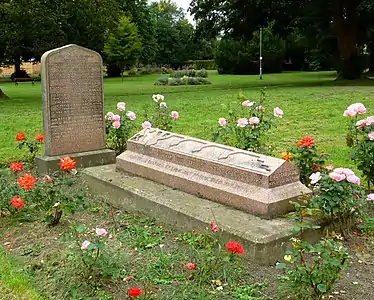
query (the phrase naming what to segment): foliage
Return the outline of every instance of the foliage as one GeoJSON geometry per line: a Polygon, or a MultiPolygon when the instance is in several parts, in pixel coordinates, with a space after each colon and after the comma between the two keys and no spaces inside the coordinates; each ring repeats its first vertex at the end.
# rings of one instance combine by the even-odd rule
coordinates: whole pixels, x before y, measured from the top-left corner
{"type": "Polygon", "coordinates": [[[28,150],[28,154],[26,156],[26,161],[32,165],[34,164],[34,161],[37,154],[38,154],[42,144],[44,140],[44,136],[42,134],[38,134],[32,141],[28,140],[24,134],[25,133],[19,132],[16,137],[17,147],[19,149],[23,149],[25,146],[28,150]]]}
{"type": "Polygon", "coordinates": [[[357,167],[365,177],[368,183],[369,191],[374,181],[374,116],[370,116],[365,119],[358,120],[358,116],[366,113],[368,111],[363,104],[359,103],[351,104],[344,113],[344,116],[349,117],[349,124],[347,132],[347,145],[353,148],[351,157],[357,165],[357,167]]]}
{"type": "Polygon", "coordinates": [[[158,79],[155,83],[155,85],[167,85],[171,86],[186,85],[205,85],[210,84],[212,83],[205,78],[201,77],[190,77],[184,76],[186,77],[179,78],[163,77],[158,79]]]}
{"type": "Polygon", "coordinates": [[[107,235],[109,234],[105,228],[96,228],[95,234],[92,234],[84,224],[76,226],[70,225],[70,231],[65,235],[65,239],[71,241],[70,250],[68,254],[68,260],[71,266],[84,277],[87,281],[93,277],[108,277],[114,280],[119,278],[123,278],[123,264],[124,254],[120,255],[119,251],[110,250],[110,244],[107,235]]]}
{"type": "Polygon", "coordinates": [[[340,232],[345,236],[348,236],[351,228],[362,218],[365,211],[366,201],[366,192],[359,186],[360,180],[354,173],[352,170],[345,168],[335,168],[329,173],[322,173],[318,172],[311,175],[311,183],[316,186],[315,190],[315,194],[311,202],[312,206],[319,209],[323,214],[324,217],[333,225],[334,229],[340,232]]]}
{"type": "Polygon", "coordinates": [[[196,60],[192,61],[193,65],[194,68],[197,69],[214,70],[216,70],[216,65],[214,60],[213,59],[211,60],[196,60]]]}
{"type": "Polygon", "coordinates": [[[198,77],[207,78],[208,76],[208,72],[204,69],[197,70],[193,69],[186,69],[184,70],[178,70],[174,71],[169,75],[173,78],[193,77],[198,77]]]}
{"type": "Polygon", "coordinates": [[[132,24],[127,17],[122,17],[119,22],[118,27],[109,32],[105,45],[104,50],[107,60],[109,64],[116,64],[123,72],[126,67],[130,67],[136,65],[139,59],[141,51],[141,43],[136,26],[137,25],[132,24]]]}
{"type": "Polygon", "coordinates": [[[265,136],[274,127],[276,126],[274,119],[278,117],[283,118],[283,111],[277,107],[274,109],[273,113],[268,116],[265,113],[266,109],[263,105],[266,100],[265,90],[261,90],[261,96],[258,102],[251,101],[247,100],[243,101],[245,99],[242,94],[240,97],[242,109],[240,113],[235,112],[232,110],[227,111],[229,115],[228,119],[222,118],[218,119],[218,127],[214,131],[213,136],[213,140],[217,142],[241,149],[264,154],[268,154],[272,151],[266,144],[265,136]]]}
{"type": "MultiPolygon", "coordinates": [[[[260,55],[259,50],[259,33],[255,32],[252,39],[248,41],[243,40],[223,39],[218,43],[216,51],[215,60],[219,74],[258,74],[259,70],[259,59],[260,55]]],[[[285,49],[285,44],[283,40],[273,32],[272,25],[263,29],[263,73],[282,72],[282,65],[285,49]]]]}
{"type": "Polygon", "coordinates": [[[136,118],[136,114],[131,111],[126,111],[125,103],[122,102],[117,103],[117,109],[118,111],[116,115],[112,112],[108,112],[106,115],[106,125],[107,143],[107,147],[114,150],[116,153],[118,155],[126,150],[127,141],[131,136],[134,132],[135,125],[134,121],[136,118]]]}
{"type": "Polygon", "coordinates": [[[179,114],[175,111],[171,111],[164,100],[164,96],[157,94],[152,97],[154,104],[150,112],[149,110],[149,106],[146,106],[144,116],[145,120],[142,124],[142,129],[153,127],[162,130],[168,131],[172,131],[173,125],[175,121],[179,118],[179,114]]]}
{"type": "Polygon", "coordinates": [[[332,239],[324,239],[313,245],[306,241],[301,239],[305,230],[320,228],[305,221],[305,216],[309,216],[313,213],[310,208],[301,205],[297,203],[293,203],[295,206],[296,212],[292,214],[294,221],[295,234],[296,232],[299,238],[291,237],[291,249],[287,251],[284,257],[285,263],[278,263],[276,267],[285,271],[279,278],[279,283],[278,290],[281,297],[287,297],[288,299],[303,300],[319,300],[324,298],[332,289],[336,281],[341,278],[342,272],[348,267],[348,252],[340,243],[332,239]]]}
{"type": "Polygon", "coordinates": [[[23,60],[34,58],[38,60],[45,51],[68,44],[77,44],[97,51],[102,52],[104,45],[104,39],[105,31],[115,26],[118,19],[118,8],[116,0],[105,0],[98,2],[83,0],[51,1],[44,2],[36,0],[22,1],[14,1],[6,0],[1,2],[0,7],[0,26],[3,30],[0,34],[0,62],[15,63],[16,73],[20,71],[21,56],[23,60]]]}
{"type": "Polygon", "coordinates": [[[313,138],[305,136],[296,143],[296,147],[291,148],[281,155],[283,159],[292,161],[298,168],[300,172],[300,181],[306,185],[310,185],[310,178],[309,178],[312,173],[322,169],[327,159],[327,155],[323,152],[319,153],[313,138]]]}

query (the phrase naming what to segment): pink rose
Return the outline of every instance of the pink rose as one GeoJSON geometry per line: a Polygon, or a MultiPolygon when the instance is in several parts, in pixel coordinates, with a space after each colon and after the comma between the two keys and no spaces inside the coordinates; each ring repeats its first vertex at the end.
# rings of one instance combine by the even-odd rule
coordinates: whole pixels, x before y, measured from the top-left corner
{"type": "Polygon", "coordinates": [[[368,133],[368,139],[372,141],[374,140],[374,131],[372,131],[368,133]]]}
{"type": "Polygon", "coordinates": [[[120,115],[113,115],[111,120],[114,121],[120,121],[121,118],[120,115]]]}
{"type": "Polygon", "coordinates": [[[126,114],[129,119],[133,121],[134,120],[136,119],[136,114],[134,112],[130,111],[128,112],[126,113],[128,114],[126,114]]]}
{"type": "Polygon", "coordinates": [[[218,122],[220,126],[224,128],[224,126],[225,128],[227,124],[227,120],[224,118],[219,118],[218,122]]]}
{"type": "Polygon", "coordinates": [[[179,113],[176,111],[172,111],[170,115],[172,119],[174,119],[175,120],[179,118],[179,113]]]}
{"type": "Polygon", "coordinates": [[[277,117],[282,118],[284,113],[279,107],[275,107],[277,108],[274,108],[274,116],[277,117]]]}
{"type": "Polygon", "coordinates": [[[188,270],[192,270],[195,269],[195,264],[190,262],[191,263],[187,263],[186,266],[186,267],[188,270]]]}
{"type": "Polygon", "coordinates": [[[260,112],[264,111],[264,108],[261,106],[257,106],[256,109],[258,111],[262,111],[260,112]]]}
{"type": "Polygon", "coordinates": [[[349,110],[348,109],[344,111],[343,116],[347,117],[351,117],[356,116],[357,112],[356,114],[356,111],[352,110],[353,109],[349,110]]]}
{"type": "Polygon", "coordinates": [[[119,121],[114,121],[112,124],[113,128],[117,129],[120,128],[121,124],[119,121]]]}
{"type": "Polygon", "coordinates": [[[237,126],[242,128],[246,127],[247,124],[248,126],[248,119],[246,118],[240,118],[237,122],[237,126]]]}
{"type": "Polygon", "coordinates": [[[366,121],[366,125],[368,126],[372,124],[373,122],[374,124],[374,116],[371,116],[367,118],[366,121]]]}
{"type": "Polygon", "coordinates": [[[367,120],[365,119],[361,120],[360,120],[356,122],[356,127],[361,128],[365,127],[367,123],[367,120]]]}
{"type": "Polygon", "coordinates": [[[359,185],[360,183],[360,178],[353,174],[354,175],[348,175],[347,177],[347,181],[354,184],[359,185]]]}
{"type": "Polygon", "coordinates": [[[52,178],[48,175],[45,175],[43,178],[44,181],[51,183],[52,182],[52,178]]]}
{"type": "Polygon", "coordinates": [[[125,109],[125,103],[124,102],[121,102],[117,103],[117,109],[120,111],[124,111],[125,109]]]}
{"type": "Polygon", "coordinates": [[[153,127],[152,126],[152,125],[149,121],[145,121],[142,123],[142,128],[144,129],[153,127]]]}
{"type": "Polygon", "coordinates": [[[259,124],[260,123],[260,119],[257,117],[251,117],[249,120],[249,124],[254,125],[255,124],[259,124]]]}
{"type": "Polygon", "coordinates": [[[96,228],[96,229],[95,231],[97,235],[105,237],[107,234],[108,233],[106,229],[102,228],[96,228]]]}
{"type": "Polygon", "coordinates": [[[248,100],[245,101],[241,103],[243,104],[240,104],[244,107],[250,107],[254,105],[255,103],[256,102],[252,102],[248,100]]]}
{"type": "Polygon", "coordinates": [[[343,116],[345,116],[350,117],[355,116],[358,114],[363,114],[367,112],[367,110],[363,104],[361,103],[355,103],[348,106],[348,107],[344,112],[343,116]]]}
{"type": "Polygon", "coordinates": [[[355,105],[355,109],[358,115],[359,114],[365,114],[367,111],[366,107],[361,103],[355,103],[357,104],[353,104],[355,105]]]}
{"type": "Polygon", "coordinates": [[[106,115],[106,119],[111,120],[113,120],[114,113],[112,112],[108,112],[106,115]]]}
{"type": "Polygon", "coordinates": [[[345,175],[340,173],[336,173],[335,170],[329,174],[329,177],[334,180],[338,182],[343,180],[347,177],[345,175]]]}
{"type": "Polygon", "coordinates": [[[86,250],[91,243],[90,241],[86,240],[82,242],[84,243],[81,244],[81,248],[82,250],[86,250]]]}
{"type": "Polygon", "coordinates": [[[367,195],[367,200],[370,201],[374,201],[374,193],[371,193],[367,195]]]}
{"type": "Polygon", "coordinates": [[[331,171],[333,171],[334,168],[333,165],[328,165],[327,167],[326,165],[326,170],[331,171]]]}

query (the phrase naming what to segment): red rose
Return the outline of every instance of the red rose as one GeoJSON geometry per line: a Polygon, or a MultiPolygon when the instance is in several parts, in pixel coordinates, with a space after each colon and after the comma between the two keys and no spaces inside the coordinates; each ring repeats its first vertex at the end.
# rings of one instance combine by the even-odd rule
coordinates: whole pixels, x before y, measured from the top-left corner
{"type": "Polygon", "coordinates": [[[43,134],[38,134],[35,138],[35,140],[41,143],[44,141],[44,138],[43,134]]]}
{"type": "Polygon", "coordinates": [[[242,254],[244,253],[244,248],[238,243],[234,241],[231,241],[229,242],[225,245],[228,252],[242,254]]]}
{"type": "Polygon", "coordinates": [[[9,169],[13,172],[15,172],[13,173],[19,172],[23,170],[23,164],[19,162],[12,162],[9,165],[9,169]]]}
{"type": "Polygon", "coordinates": [[[141,295],[142,293],[140,289],[138,288],[130,288],[128,291],[128,296],[132,298],[133,297],[137,297],[141,295]]]}
{"type": "Polygon", "coordinates": [[[299,147],[310,147],[314,145],[314,139],[308,136],[306,136],[304,137],[296,143],[296,146],[299,147]]]}
{"type": "Polygon", "coordinates": [[[18,186],[26,190],[31,190],[34,186],[37,181],[37,179],[32,176],[33,175],[26,173],[28,174],[26,174],[22,176],[17,179],[18,182],[18,186]]]}
{"type": "Polygon", "coordinates": [[[10,200],[10,206],[15,208],[18,209],[22,208],[25,205],[24,200],[16,195],[17,196],[12,197],[10,200]]]}
{"type": "Polygon", "coordinates": [[[16,141],[20,142],[26,140],[26,138],[24,134],[25,133],[20,132],[18,133],[17,133],[16,137],[16,141]]]}
{"type": "Polygon", "coordinates": [[[76,162],[72,159],[69,157],[62,157],[64,158],[60,158],[60,162],[59,165],[60,170],[66,171],[70,171],[75,168],[76,164],[76,162]]]}

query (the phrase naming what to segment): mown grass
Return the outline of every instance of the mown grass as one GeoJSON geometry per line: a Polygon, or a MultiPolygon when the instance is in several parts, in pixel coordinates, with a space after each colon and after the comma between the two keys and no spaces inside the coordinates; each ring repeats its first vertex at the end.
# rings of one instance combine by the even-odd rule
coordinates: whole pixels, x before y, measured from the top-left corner
{"type": "Polygon", "coordinates": [[[30,278],[25,274],[25,272],[18,267],[16,262],[8,256],[4,250],[0,246],[0,299],[13,300],[21,299],[30,300],[40,300],[44,298],[37,293],[30,282],[30,278]]]}
{"type": "MultiPolygon", "coordinates": [[[[353,102],[361,102],[365,104],[370,112],[374,110],[374,103],[372,97],[374,91],[373,80],[361,81],[339,82],[334,81],[335,75],[331,72],[304,73],[300,72],[265,75],[262,81],[256,76],[245,76],[219,75],[212,72],[208,76],[213,85],[203,86],[179,86],[173,87],[153,86],[154,81],[161,75],[154,75],[125,78],[123,82],[119,79],[105,79],[105,110],[114,110],[116,102],[120,100],[127,103],[127,108],[137,113],[139,125],[142,120],[144,106],[153,104],[151,97],[155,92],[164,94],[169,107],[180,112],[180,117],[174,131],[184,134],[210,140],[212,129],[217,123],[218,118],[227,115],[228,106],[239,105],[238,96],[241,91],[247,98],[255,100],[259,98],[260,88],[267,87],[267,102],[265,106],[270,113],[275,105],[281,107],[285,113],[284,118],[273,132],[270,138],[270,142],[276,149],[276,155],[288,147],[292,146],[297,139],[304,135],[310,135],[314,137],[321,148],[331,155],[330,159],[333,164],[352,166],[349,156],[350,151],[345,145],[345,133],[347,121],[342,115],[345,108],[353,102]]],[[[33,85],[26,83],[15,86],[11,83],[1,83],[0,87],[11,99],[0,102],[0,165],[19,157],[20,153],[15,150],[14,136],[19,131],[24,131],[29,135],[33,136],[42,129],[41,93],[40,82],[33,85]]]]}

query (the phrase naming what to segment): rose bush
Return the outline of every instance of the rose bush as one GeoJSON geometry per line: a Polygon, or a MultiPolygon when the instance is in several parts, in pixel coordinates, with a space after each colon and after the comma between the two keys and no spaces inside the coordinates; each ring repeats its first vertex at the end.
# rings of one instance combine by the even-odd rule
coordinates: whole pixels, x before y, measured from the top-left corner
{"type": "Polygon", "coordinates": [[[262,89],[260,100],[256,102],[254,101],[246,100],[242,97],[240,98],[242,110],[239,114],[229,109],[229,114],[228,118],[221,117],[218,121],[218,126],[214,131],[213,136],[213,140],[217,142],[241,149],[264,154],[271,154],[271,149],[266,146],[266,135],[272,128],[276,126],[275,119],[283,117],[283,111],[278,107],[274,108],[271,114],[266,115],[265,109],[262,105],[265,100],[265,93],[262,89]]]}
{"type": "Polygon", "coordinates": [[[371,185],[374,184],[374,116],[370,116],[364,119],[359,120],[358,117],[368,111],[362,103],[356,103],[349,106],[345,111],[343,115],[350,118],[347,134],[347,145],[353,148],[351,157],[357,165],[357,168],[361,171],[368,183],[369,190],[371,189],[371,185]]]}

